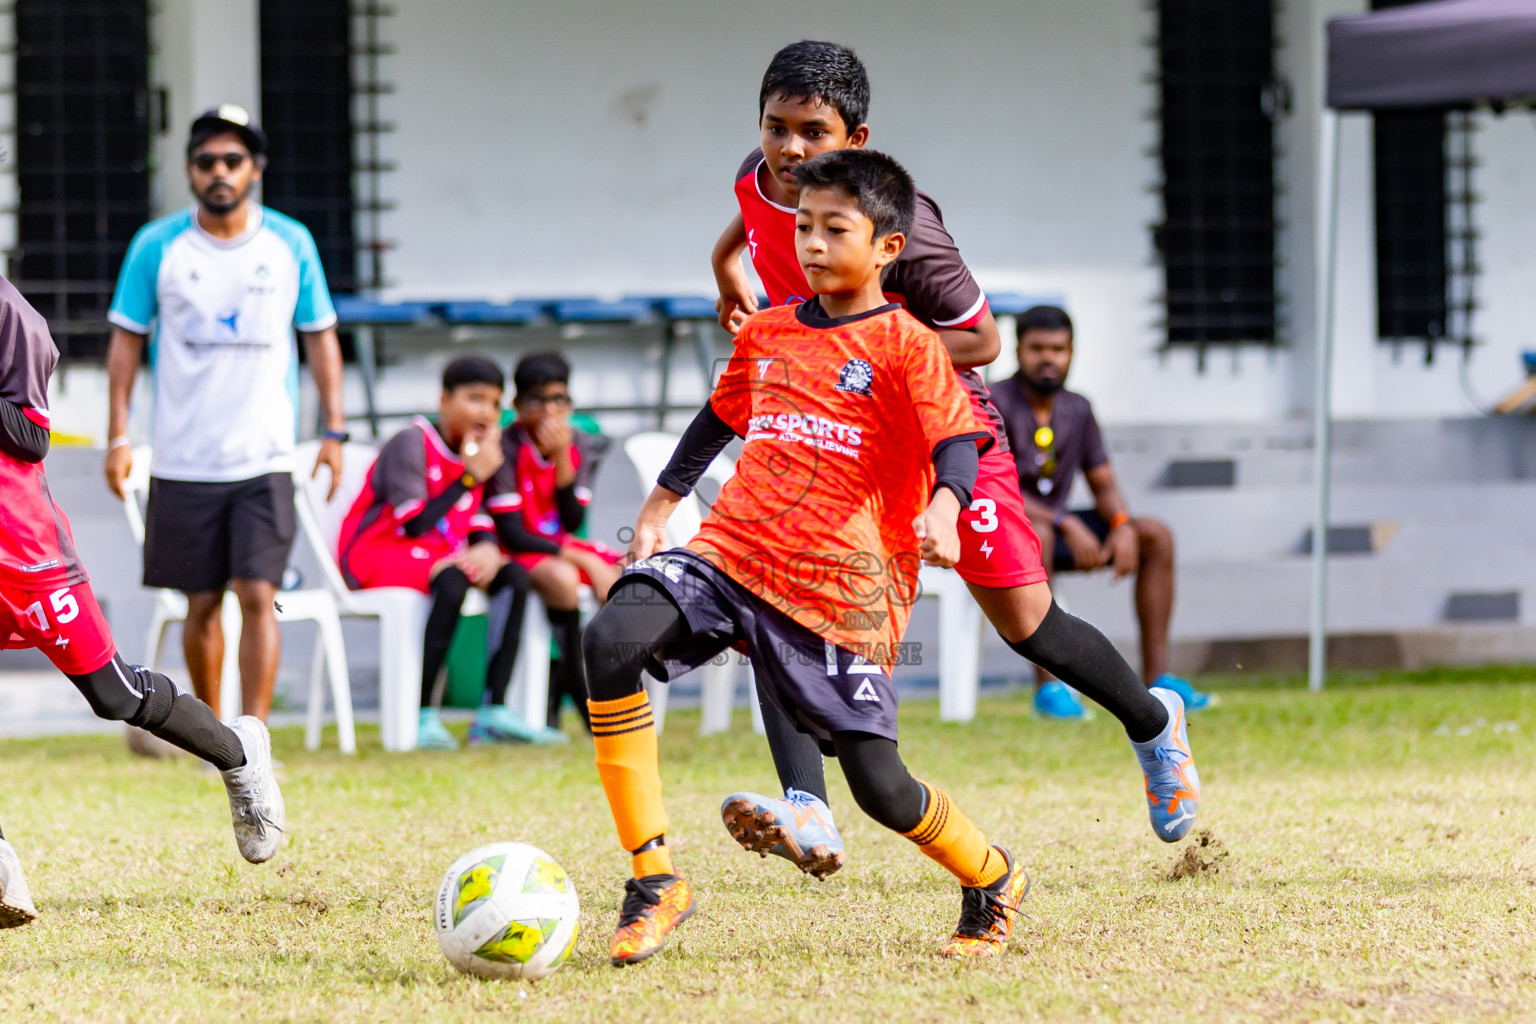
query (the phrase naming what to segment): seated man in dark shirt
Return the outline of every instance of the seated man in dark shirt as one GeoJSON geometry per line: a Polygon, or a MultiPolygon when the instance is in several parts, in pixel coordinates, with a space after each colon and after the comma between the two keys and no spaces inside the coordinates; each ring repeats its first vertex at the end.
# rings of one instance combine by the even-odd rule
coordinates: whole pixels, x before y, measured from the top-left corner
{"type": "MultiPolygon", "coordinates": [[[[1018,373],[992,386],[993,400],[1002,414],[1019,473],[1021,491],[1041,543],[1044,564],[1053,572],[1111,569],[1116,579],[1135,574],[1135,604],[1140,632],[1143,674],[1149,686],[1161,686],[1178,692],[1191,712],[1208,706],[1212,698],[1167,671],[1169,626],[1174,594],[1174,546],[1170,530],[1158,519],[1131,516],[1119,491],[1091,405],[1084,396],[1063,389],[1073,356],[1073,325],[1068,313],[1055,306],[1034,306],[1017,318],[1018,373]],[[1083,472],[1096,501],[1093,509],[1068,510],[1068,498],[1079,469],[1083,472]]],[[[1087,715],[1074,693],[1058,681],[1044,681],[1036,688],[1035,709],[1045,717],[1076,719],[1087,715]]]]}

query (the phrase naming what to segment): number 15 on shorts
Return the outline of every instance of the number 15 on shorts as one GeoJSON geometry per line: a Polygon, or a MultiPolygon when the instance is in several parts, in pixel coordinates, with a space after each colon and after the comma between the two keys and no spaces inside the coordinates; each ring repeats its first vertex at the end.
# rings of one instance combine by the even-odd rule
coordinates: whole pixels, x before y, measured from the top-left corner
{"type": "MultiPolygon", "coordinates": [[[[48,595],[47,599],[51,605],[54,615],[53,621],[60,625],[67,624],[72,621],[79,615],[80,609],[77,600],[70,592],[69,586],[55,591],[48,595]]],[[[49,632],[50,623],[42,600],[37,600],[23,609],[23,615],[32,620],[40,632],[49,632]]]]}

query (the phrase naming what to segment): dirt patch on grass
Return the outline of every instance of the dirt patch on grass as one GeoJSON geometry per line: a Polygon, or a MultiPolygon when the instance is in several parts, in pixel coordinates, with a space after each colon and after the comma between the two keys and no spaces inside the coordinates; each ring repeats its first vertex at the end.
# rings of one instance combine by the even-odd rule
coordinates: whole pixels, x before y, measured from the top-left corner
{"type": "Polygon", "coordinates": [[[1222,842],[1215,837],[1210,828],[1198,830],[1189,843],[1183,846],[1171,866],[1167,876],[1170,881],[1219,873],[1221,862],[1230,855],[1222,842]]]}

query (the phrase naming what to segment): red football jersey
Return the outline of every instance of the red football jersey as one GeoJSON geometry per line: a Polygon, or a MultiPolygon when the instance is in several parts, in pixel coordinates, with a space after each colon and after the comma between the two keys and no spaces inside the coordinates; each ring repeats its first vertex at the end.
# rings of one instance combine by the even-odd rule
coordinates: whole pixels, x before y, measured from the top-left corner
{"type": "MultiPolygon", "coordinates": [[[[68,519],[52,499],[41,463],[27,463],[0,452],[0,580],[29,590],[87,580],[87,576],[75,550],[68,519]]],[[[31,421],[45,428],[50,427],[46,386],[59,357],[45,320],[20,294],[9,281],[0,276],[0,399],[15,403],[31,421]]]]}
{"type": "MultiPolygon", "coordinates": [[[[525,529],[530,533],[563,544],[568,536],[562,524],[556,498],[556,469],[553,461],[545,459],[519,423],[503,433],[504,463],[486,485],[485,510],[492,515],[514,512],[520,513],[525,529]]],[[[573,430],[571,457],[576,474],[573,487],[576,499],[585,509],[592,501],[591,480],[592,460],[587,457],[585,451],[590,435],[573,430]]]]}
{"type": "Polygon", "coordinates": [[[415,516],[434,497],[464,475],[463,459],[449,449],[435,427],[419,416],[385,445],[369,472],[367,481],[345,518],[339,540],[338,561],[350,585],[355,585],[347,567],[353,559],[368,560],[379,547],[419,548],[434,561],[463,549],[472,530],[494,530],[494,524],[481,509],[483,483],[467,491],[439,522],[418,538],[405,536],[400,525],[415,516]]]}
{"type": "MultiPolygon", "coordinates": [[[[933,199],[919,191],[913,229],[901,256],[887,268],[882,284],[887,299],[905,307],[918,321],[931,328],[970,328],[979,323],[987,309],[986,298],[962,259],[933,199]]],[[[754,150],[739,167],[733,187],[748,239],[748,253],[773,305],[797,304],[811,297],[810,287],[799,264],[795,241],[795,208],[775,204],[763,193],[762,180],[768,173],[761,150],[754,150]]],[[[985,383],[974,369],[955,371],[985,424],[990,425],[1000,452],[1008,450],[1000,416],[992,406],[985,383]]]]}

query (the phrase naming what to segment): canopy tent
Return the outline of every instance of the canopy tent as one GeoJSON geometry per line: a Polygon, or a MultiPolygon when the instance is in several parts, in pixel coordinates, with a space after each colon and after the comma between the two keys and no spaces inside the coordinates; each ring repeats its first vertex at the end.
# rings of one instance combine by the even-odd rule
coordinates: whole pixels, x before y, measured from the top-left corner
{"type": "Polygon", "coordinates": [[[1337,110],[1364,110],[1397,107],[1442,107],[1536,97],[1536,3],[1531,0],[1445,0],[1438,2],[1387,9],[1367,16],[1336,19],[1328,25],[1328,106],[1337,110]]]}
{"type": "Polygon", "coordinates": [[[1314,403],[1316,504],[1312,534],[1313,577],[1309,663],[1310,687],[1322,688],[1326,653],[1326,597],[1331,435],[1331,383],[1338,214],[1339,112],[1408,107],[1463,107],[1536,98],[1536,0],[1441,0],[1332,20],[1328,26],[1327,106],[1323,115],[1322,147],[1324,251],[1320,259],[1318,342],[1314,403]]]}

